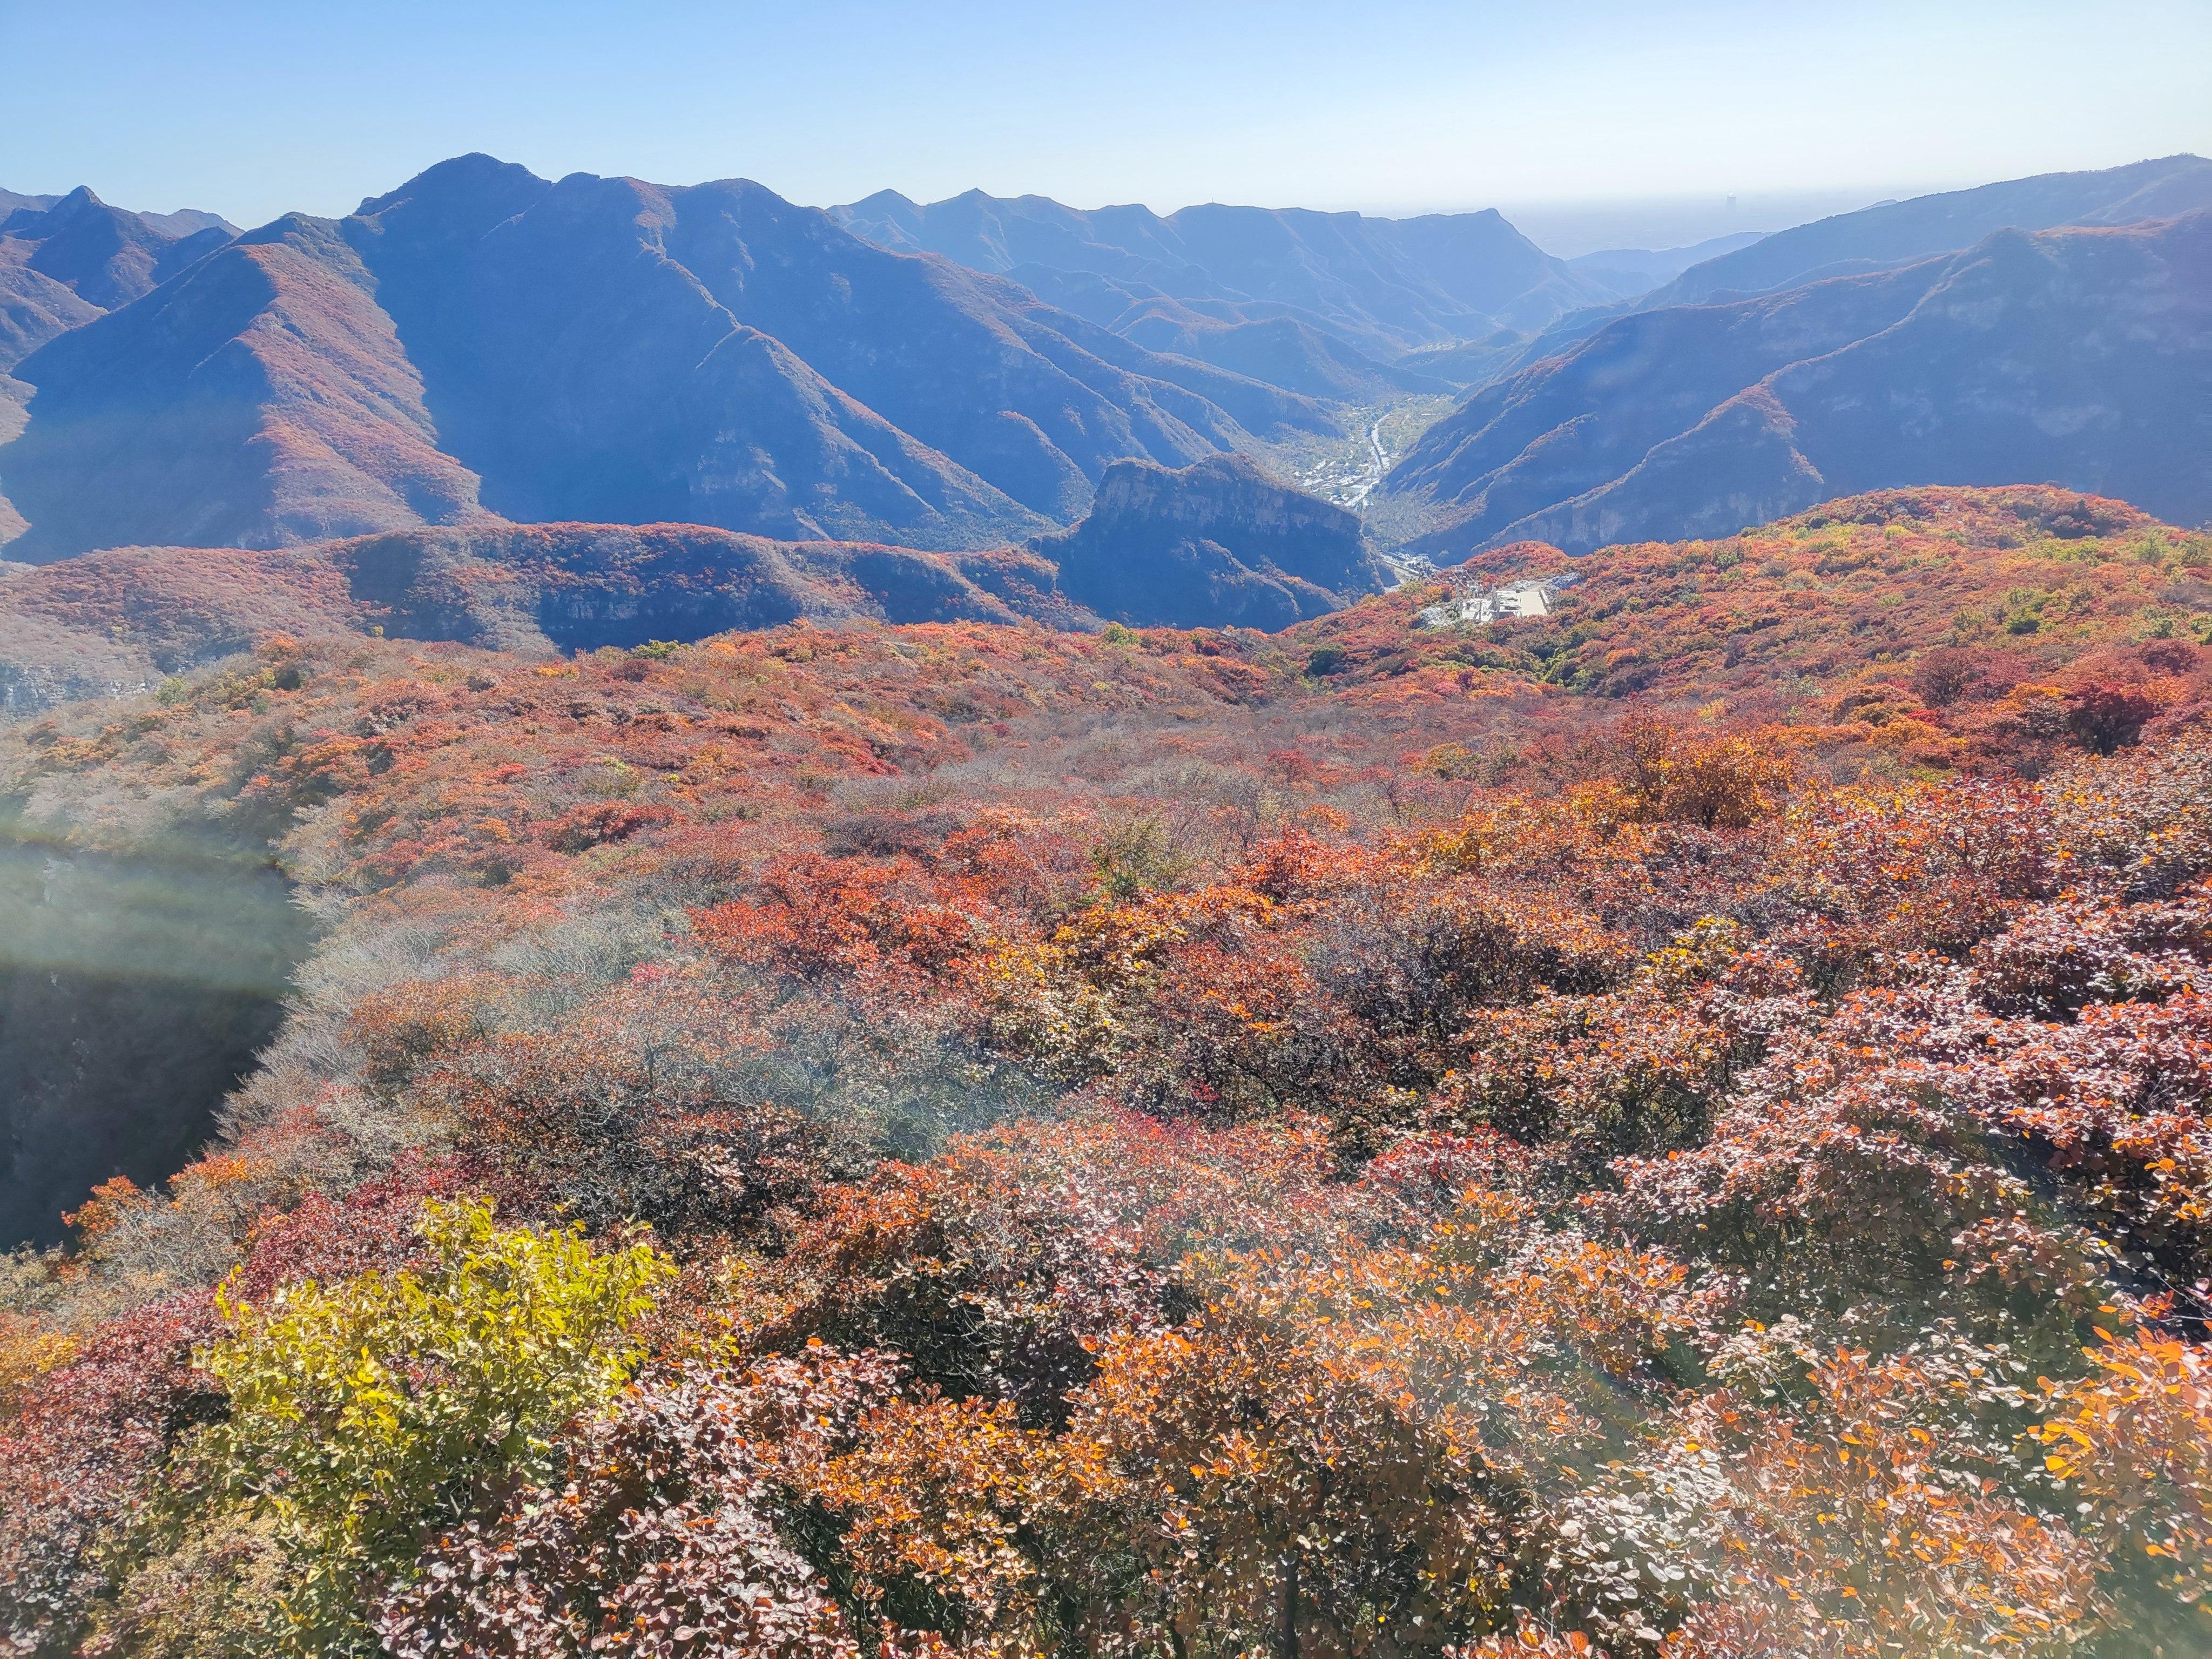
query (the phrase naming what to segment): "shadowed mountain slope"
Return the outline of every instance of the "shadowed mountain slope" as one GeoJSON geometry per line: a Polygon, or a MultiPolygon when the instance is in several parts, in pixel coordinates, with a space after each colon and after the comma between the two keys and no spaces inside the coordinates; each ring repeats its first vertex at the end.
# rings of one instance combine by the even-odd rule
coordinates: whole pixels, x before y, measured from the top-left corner
{"type": "Polygon", "coordinates": [[[1385,484],[1440,513],[1443,525],[1413,545],[1440,559],[1525,538],[1582,550],[1609,542],[1728,534],[1839,494],[1905,485],[2044,481],[2133,501],[2173,523],[2196,524],[2212,513],[2212,213],[2125,228],[2000,233],[1966,253],[1717,306],[1668,307],[1616,319],[1574,350],[1492,384],[1423,437],[1385,484]]]}
{"type": "Polygon", "coordinates": [[[0,220],[0,239],[29,245],[22,263],[29,268],[68,287],[82,298],[106,310],[128,302],[230,239],[232,233],[220,222],[198,223],[210,215],[143,216],[110,207],[87,188],[80,187],[46,209],[18,209],[0,220]],[[178,225],[183,218],[196,222],[191,229],[178,225]]]}
{"type": "Polygon", "coordinates": [[[1030,264],[1014,268],[1009,277],[1060,309],[1083,317],[1152,352],[1200,362],[1322,403],[1366,403],[1406,392],[1437,392],[1449,390],[1450,382],[1369,356],[1316,322],[1287,314],[1254,318],[1246,313],[1256,309],[1224,301],[1176,297],[1146,283],[1030,264]]]}
{"type": "Polygon", "coordinates": [[[1156,354],[1008,283],[936,258],[891,255],[744,180],[678,189],[579,174],[554,184],[486,156],[445,162],[338,222],[289,216],[21,365],[21,379],[41,389],[27,434],[0,455],[0,477],[33,527],[9,552],[33,560],[131,541],[277,545],[342,532],[466,520],[484,510],[528,521],[698,522],[793,539],[885,540],[945,549],[1000,544],[1079,515],[1109,464],[1129,456],[1180,465],[1272,431],[1333,430],[1320,404],[1196,358],[1156,354]]]}
{"type": "Polygon", "coordinates": [[[38,392],[24,434],[0,453],[0,484],[32,525],[9,554],[35,562],[89,549],[135,544],[264,544],[307,540],[477,514],[476,476],[439,450],[417,374],[375,297],[375,282],[331,222],[294,216],[232,242],[139,301],[52,341],[16,369],[38,392]]]}
{"type": "MultiPolygon", "coordinates": [[[[25,197],[0,190],[0,446],[21,432],[32,388],[12,376],[15,366],[50,339],[92,320],[110,307],[124,304],[226,242],[235,231],[218,216],[189,210],[173,214],[134,214],[110,207],[82,187],[66,197],[25,197]]],[[[25,521],[4,495],[0,495],[0,544],[21,536],[25,521]]]]}
{"type": "Polygon", "coordinates": [[[1139,625],[1239,625],[1272,629],[1327,612],[1381,585],[1382,569],[1364,544],[1358,520],[1352,514],[1277,483],[1244,457],[1222,455],[1176,471],[1134,461],[1117,464],[1101,484],[1092,512],[1079,526],[1031,543],[1032,550],[1058,564],[1061,589],[1070,599],[1112,620],[1139,625]]]}

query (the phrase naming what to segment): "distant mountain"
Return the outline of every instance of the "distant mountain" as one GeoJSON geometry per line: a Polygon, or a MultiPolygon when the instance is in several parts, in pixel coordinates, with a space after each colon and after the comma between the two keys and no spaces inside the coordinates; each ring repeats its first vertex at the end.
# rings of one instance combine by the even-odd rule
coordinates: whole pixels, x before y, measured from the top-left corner
{"type": "Polygon", "coordinates": [[[1364,544],[1359,521],[1352,514],[1277,483],[1244,457],[1221,455],[1177,471],[1129,460],[1109,469],[1091,514],[1077,526],[1032,541],[1030,550],[1058,565],[1060,588],[1069,599],[1111,620],[1138,625],[1240,625],[1272,630],[1333,610],[1381,586],[1383,570],[1364,544]]]}
{"type": "Polygon", "coordinates": [[[1565,263],[1576,273],[1610,289],[1624,298],[1634,298],[1667,283],[1689,268],[1762,240],[1763,233],[1741,232],[1711,239],[1688,246],[1662,250],[1607,249],[1568,258],[1565,263]]]}
{"type": "Polygon", "coordinates": [[[1456,388],[1479,387],[1518,361],[1528,343],[1528,336],[1511,330],[1501,330],[1483,339],[1407,353],[1397,360],[1396,367],[1401,370],[1442,380],[1456,388]]]}
{"type": "Polygon", "coordinates": [[[179,238],[211,229],[222,231],[228,237],[241,234],[241,228],[232,223],[220,215],[199,210],[185,209],[166,213],[141,211],[137,216],[144,223],[155,229],[179,238]]]}
{"type": "Polygon", "coordinates": [[[2186,154],[2107,169],[2038,176],[1889,203],[1798,226],[1690,266],[1671,281],[1633,299],[1562,318],[1540,331],[1516,356],[1519,363],[1533,362],[1568,348],[1614,318],[1634,312],[1749,296],[1835,276],[1867,273],[1965,249],[2002,229],[2121,225],[2212,208],[2212,161],[2186,154]]]}
{"type": "Polygon", "coordinates": [[[1887,204],[1796,227],[1690,267],[1668,287],[1648,297],[1649,306],[1680,304],[1769,292],[1828,276],[1881,269],[1973,246],[2000,229],[2121,225],[2212,208],[2212,162],[2189,154],[2104,170],[2047,174],[1887,204]]]}
{"type": "Polygon", "coordinates": [[[1440,392],[1450,390],[1451,381],[1367,356],[1322,326],[1289,314],[1252,318],[1246,308],[1224,301],[1179,299],[1142,283],[1031,264],[1016,267],[1010,276],[1050,303],[1091,320],[1152,351],[1194,360],[1324,403],[1366,403],[1407,392],[1440,392]]]}
{"type": "MultiPolygon", "coordinates": [[[[63,197],[26,197],[0,190],[0,445],[6,445],[23,428],[31,388],[12,376],[15,366],[46,342],[92,320],[110,307],[129,301],[224,242],[234,232],[216,216],[189,210],[167,215],[135,214],[109,207],[86,188],[63,197]]],[[[0,495],[0,546],[21,536],[26,522],[5,495],[0,495]]]]}
{"type": "Polygon", "coordinates": [[[67,287],[90,303],[109,309],[129,302],[228,240],[233,233],[212,215],[146,216],[109,207],[88,188],[81,187],[47,207],[19,207],[0,220],[0,240],[24,244],[23,265],[67,287]],[[191,221],[190,229],[176,228],[179,220],[191,221]]]}
{"type": "Polygon", "coordinates": [[[135,544],[270,545],[480,515],[477,477],[440,450],[418,375],[376,298],[376,280],[330,222],[291,218],[223,246],[142,299],[52,340],[17,367],[16,376],[38,388],[27,428],[0,455],[0,485],[32,526],[6,554],[35,562],[89,549],[135,544]]]}
{"type": "MultiPolygon", "coordinates": [[[[939,253],[975,270],[1009,274],[1043,292],[1038,272],[1082,273],[1115,284],[1127,308],[1158,297],[1191,303],[1224,326],[1282,319],[1300,323],[1381,361],[1408,349],[1488,336],[1501,327],[1532,330],[1572,309],[1613,298],[1614,291],[1583,277],[1529,242],[1494,211],[1389,220],[1359,215],[1206,204],[1162,216],[1138,205],[1079,211],[1042,197],[992,198],[979,191],[927,205],[888,191],[830,211],[847,228],[886,248],[939,253]]],[[[1103,303],[1084,314],[1118,328],[1103,303]]]]}
{"type": "Polygon", "coordinates": [[[2120,229],[2002,230],[1969,251],[1872,274],[1830,278],[1750,300],[1647,310],[1612,321],[1572,350],[1491,384],[1425,434],[1384,481],[1383,491],[1427,509],[1441,526],[1410,545],[1440,560],[1520,539],[1547,540],[1576,552],[1616,541],[1724,535],[1839,495],[1906,485],[2053,482],[2135,502],[2172,523],[2197,524],[2212,514],[2212,211],[2120,229]]]}
{"type": "Polygon", "coordinates": [[[289,216],[210,252],[162,287],[35,351],[16,371],[40,392],[24,434],[0,453],[0,483],[31,524],[7,556],[35,561],[134,541],[267,545],[496,515],[525,521],[697,522],[792,539],[872,540],[947,549],[1000,544],[1078,517],[1110,462],[1132,456],[1177,465],[1270,434],[1334,430],[1321,403],[1194,356],[1156,353],[1008,283],[936,258],[893,255],[744,180],[677,189],[577,173],[556,184],[487,156],[445,162],[340,222],[289,216]]]}

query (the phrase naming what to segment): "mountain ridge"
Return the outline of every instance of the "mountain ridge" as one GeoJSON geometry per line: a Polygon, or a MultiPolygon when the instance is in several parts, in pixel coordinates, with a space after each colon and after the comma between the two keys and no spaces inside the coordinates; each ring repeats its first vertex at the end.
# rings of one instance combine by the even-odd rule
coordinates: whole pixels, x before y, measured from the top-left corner
{"type": "Polygon", "coordinates": [[[1130,456],[1179,466],[1270,433],[1332,433],[1334,419],[1317,400],[1188,355],[1154,352],[1000,279],[933,256],[890,254],[748,180],[677,187],[581,174],[550,181],[485,155],[442,162],[338,221],[288,215],[216,250],[122,306],[26,353],[17,379],[40,390],[23,434],[0,453],[0,482],[27,520],[9,556],[38,561],[108,544],[184,539],[265,546],[495,514],[521,521],[698,522],[788,538],[884,542],[951,549],[1012,542],[1079,516],[1109,464],[1130,456]],[[189,374],[160,369],[163,352],[196,366],[189,374]]]}
{"type": "Polygon", "coordinates": [[[1968,252],[1719,304],[1656,307],[1614,319],[1571,350],[1493,382],[1427,432],[1384,480],[1383,489],[1442,516],[1410,549],[1441,559],[1522,538],[1551,541],[1576,552],[1608,543],[1729,534],[1838,494],[1909,485],[2056,482],[2132,501],[2172,523],[2193,524],[2212,514],[2212,210],[2130,227],[1997,232],[1968,252]]]}
{"type": "Polygon", "coordinates": [[[1084,211],[1039,196],[994,198],[978,190],[927,205],[888,191],[828,210],[849,228],[887,247],[936,252],[976,269],[1008,272],[1028,267],[1086,274],[1209,310],[1226,325],[1287,319],[1319,330],[1367,356],[1386,359],[1405,350],[1487,335],[1501,326],[1536,327],[1579,306],[1613,295],[1528,242],[1495,210],[1395,220],[1309,210],[1196,204],[1163,216],[1132,204],[1084,211]]]}

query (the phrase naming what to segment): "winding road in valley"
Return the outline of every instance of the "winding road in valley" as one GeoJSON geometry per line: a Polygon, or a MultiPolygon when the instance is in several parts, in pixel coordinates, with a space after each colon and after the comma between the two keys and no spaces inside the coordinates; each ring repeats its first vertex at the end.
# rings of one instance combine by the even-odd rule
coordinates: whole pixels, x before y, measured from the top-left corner
{"type": "Polygon", "coordinates": [[[1353,477],[1352,489],[1343,497],[1342,505],[1354,510],[1361,507],[1368,496],[1379,483],[1387,470],[1388,458],[1379,435],[1383,419],[1378,416],[1371,424],[1367,435],[1370,453],[1353,477]]]}

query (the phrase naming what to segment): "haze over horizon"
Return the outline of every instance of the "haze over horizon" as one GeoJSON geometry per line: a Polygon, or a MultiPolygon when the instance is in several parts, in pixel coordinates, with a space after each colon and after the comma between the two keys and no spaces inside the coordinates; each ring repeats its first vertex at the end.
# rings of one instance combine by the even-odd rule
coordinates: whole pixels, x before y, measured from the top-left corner
{"type": "Polygon", "coordinates": [[[62,8],[0,0],[0,59],[27,66],[0,112],[0,187],[47,194],[88,184],[106,198],[141,209],[204,208],[250,225],[294,210],[337,216],[446,155],[484,149],[552,177],[579,170],[679,183],[744,175],[795,201],[827,205],[890,188],[926,201],[969,190],[1048,195],[1081,207],[1137,201],[1162,210],[1209,200],[1399,214],[1499,206],[1555,253],[1773,228],[1893,196],[2212,148],[2199,64],[2212,58],[2212,9],[2179,0],[2122,0],[2084,32],[2078,7],[1969,1],[1934,12],[1892,3],[1784,9],[1714,0],[1662,18],[1616,0],[1537,19],[1501,5],[1386,0],[1356,20],[1316,3],[1173,8],[1158,0],[1045,18],[1002,0],[973,0],[922,16],[872,0],[836,0],[805,10],[681,0],[641,21],[574,5],[449,7],[400,0],[368,18],[248,1],[179,9],[119,0],[62,8]]]}

